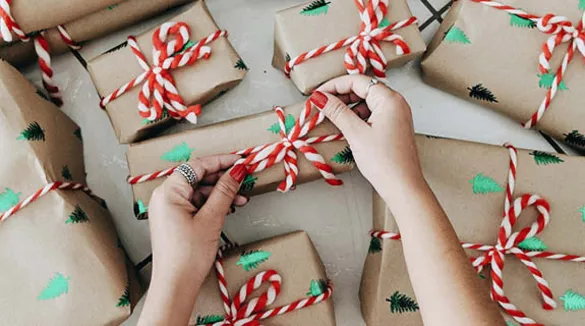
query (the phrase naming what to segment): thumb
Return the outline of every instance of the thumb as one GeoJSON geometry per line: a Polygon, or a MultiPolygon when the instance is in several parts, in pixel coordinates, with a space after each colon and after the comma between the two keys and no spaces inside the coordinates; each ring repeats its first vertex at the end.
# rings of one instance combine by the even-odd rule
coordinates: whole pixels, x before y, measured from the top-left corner
{"type": "Polygon", "coordinates": [[[315,90],[309,99],[310,102],[323,112],[326,117],[335,125],[339,128],[342,133],[347,137],[345,138],[353,139],[362,135],[364,131],[368,128],[367,124],[363,121],[343,102],[338,98],[330,94],[315,90]]]}
{"type": "Polygon", "coordinates": [[[207,200],[197,215],[202,219],[205,219],[209,221],[219,221],[229,213],[231,205],[238,193],[241,183],[248,173],[246,166],[243,164],[237,164],[231,169],[229,173],[225,173],[218,181],[214,187],[207,200]]]}

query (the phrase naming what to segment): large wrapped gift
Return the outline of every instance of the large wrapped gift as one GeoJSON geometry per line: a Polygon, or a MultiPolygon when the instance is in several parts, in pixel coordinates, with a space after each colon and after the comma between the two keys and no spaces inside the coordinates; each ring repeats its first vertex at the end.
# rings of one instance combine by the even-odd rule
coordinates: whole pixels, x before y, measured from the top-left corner
{"type": "Polygon", "coordinates": [[[340,185],[341,181],[333,175],[353,169],[353,157],[351,151],[336,127],[324,118],[323,114],[312,107],[308,101],[283,108],[277,106],[274,112],[266,112],[177,134],[166,136],[135,144],[131,144],[127,153],[127,158],[131,177],[127,180],[132,185],[135,202],[135,212],[138,217],[144,217],[153,190],[163,182],[163,178],[171,174],[177,165],[198,157],[236,152],[244,157],[238,162],[247,165],[250,175],[243,181],[242,192],[249,195],[256,195],[277,189],[284,192],[294,189],[295,184],[311,181],[323,177],[330,185],[340,185]]]}
{"type": "Polygon", "coordinates": [[[303,94],[308,94],[323,82],[346,73],[365,73],[370,66],[377,77],[385,77],[385,69],[399,66],[413,59],[424,52],[426,47],[406,0],[317,0],[280,11],[276,15],[273,65],[285,72],[303,94]]]}
{"type": "MultiPolygon", "coordinates": [[[[42,33],[48,44],[49,52],[52,56],[64,53],[71,48],[77,49],[85,42],[99,38],[139,22],[171,8],[188,2],[190,0],[168,0],[164,1],[154,0],[126,0],[117,4],[108,6],[99,11],[92,12],[85,16],[46,30],[42,33]]],[[[6,44],[0,44],[0,57],[16,66],[24,66],[34,61],[37,57],[34,46],[31,42],[13,42],[6,44]]]]}
{"type": "Polygon", "coordinates": [[[90,61],[88,65],[88,69],[102,99],[101,104],[107,112],[120,142],[127,143],[143,139],[156,130],[168,124],[172,119],[186,119],[195,124],[201,111],[201,105],[213,99],[239,83],[246,73],[246,67],[227,39],[227,32],[219,29],[206,6],[203,0],[196,2],[192,8],[160,26],[137,37],[129,37],[127,42],[90,61]]]}
{"type": "Polygon", "coordinates": [[[92,195],[86,187],[80,129],[50,102],[37,95],[36,90],[23,76],[5,62],[0,62],[0,107],[1,117],[0,140],[5,156],[0,163],[0,261],[2,265],[0,312],[2,325],[104,325],[119,324],[130,315],[132,303],[139,298],[135,274],[126,266],[126,258],[117,238],[115,228],[103,202],[92,195]]]}
{"type": "Polygon", "coordinates": [[[499,2],[484,0],[465,0],[455,2],[430,46],[422,64],[425,82],[461,97],[487,106],[513,118],[528,128],[534,127],[581,150],[585,150],[585,116],[582,109],[584,103],[582,93],[585,89],[585,32],[583,28],[585,4],[578,0],[553,1],[541,0],[503,0],[499,2]]]}
{"type": "MultiPolygon", "coordinates": [[[[569,157],[537,151],[529,151],[450,140],[420,138],[416,139],[424,176],[444,209],[485,285],[486,292],[491,290],[494,300],[499,303],[510,325],[581,325],[585,323],[585,244],[582,240],[585,236],[585,203],[582,195],[585,190],[585,159],[578,157],[569,157]]],[[[375,196],[373,209],[374,223],[370,253],[366,259],[360,294],[363,315],[369,325],[423,325],[408,275],[396,222],[381,198],[375,196]]]]}

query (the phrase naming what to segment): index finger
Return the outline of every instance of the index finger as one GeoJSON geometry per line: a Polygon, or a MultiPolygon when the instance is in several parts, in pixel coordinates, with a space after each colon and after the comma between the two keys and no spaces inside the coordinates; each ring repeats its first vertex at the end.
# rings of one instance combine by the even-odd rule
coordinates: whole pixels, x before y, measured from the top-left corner
{"type": "Polygon", "coordinates": [[[371,79],[367,76],[363,75],[345,75],[340,77],[333,79],[325,83],[318,88],[319,91],[326,92],[331,94],[340,96],[353,94],[357,97],[355,103],[361,99],[365,99],[366,95],[366,91],[371,79]]]}

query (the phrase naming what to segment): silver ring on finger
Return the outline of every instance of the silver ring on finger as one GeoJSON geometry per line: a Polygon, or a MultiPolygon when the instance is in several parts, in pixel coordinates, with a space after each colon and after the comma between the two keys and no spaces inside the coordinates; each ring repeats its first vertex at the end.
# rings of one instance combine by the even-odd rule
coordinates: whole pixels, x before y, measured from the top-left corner
{"type": "Polygon", "coordinates": [[[181,174],[192,187],[196,186],[198,182],[198,178],[193,167],[186,163],[184,163],[180,165],[173,171],[180,174],[181,174]]]}
{"type": "Polygon", "coordinates": [[[380,83],[379,82],[377,79],[373,78],[372,78],[368,84],[365,91],[365,95],[364,98],[367,98],[369,94],[370,89],[371,87],[376,85],[380,83]]]}

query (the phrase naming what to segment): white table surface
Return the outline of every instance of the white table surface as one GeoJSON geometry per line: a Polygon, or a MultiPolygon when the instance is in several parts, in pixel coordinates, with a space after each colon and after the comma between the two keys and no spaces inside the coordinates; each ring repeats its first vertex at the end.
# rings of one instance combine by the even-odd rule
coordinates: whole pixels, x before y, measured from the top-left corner
{"type": "MultiPolygon", "coordinates": [[[[358,291],[362,267],[369,242],[367,234],[371,227],[371,185],[355,170],[341,176],[345,183],[343,187],[331,188],[321,180],[299,186],[295,192],[284,195],[275,192],[253,198],[248,206],[228,217],[225,230],[237,242],[244,243],[300,229],[306,230],[314,241],[335,286],[334,298],[338,325],[364,325],[359,308],[358,291]]],[[[118,144],[106,114],[99,109],[99,99],[88,74],[78,60],[70,53],[54,59],[55,81],[62,88],[65,103],[63,110],[82,127],[86,165],[90,187],[107,201],[113,215],[123,243],[134,263],[142,262],[151,252],[147,221],[137,221],[133,215],[131,190],[125,181],[128,172],[125,154],[127,147],[118,144]]],[[[220,26],[229,31],[231,42],[251,70],[241,84],[218,100],[206,106],[200,121],[207,124],[268,110],[274,105],[286,105],[302,101],[303,97],[283,74],[271,66],[274,16],[276,11],[304,2],[300,0],[208,0],[208,6],[220,26]]],[[[550,151],[554,151],[550,144],[537,132],[522,129],[518,124],[492,111],[454,97],[425,85],[421,80],[417,62],[389,71],[388,78],[390,86],[403,93],[413,108],[416,132],[499,145],[509,140],[519,147],[550,151]]],[[[127,35],[137,34],[176,15],[176,10],[87,45],[79,52],[82,57],[88,60],[124,41],[127,35]]],[[[448,0],[409,0],[413,12],[425,26],[423,36],[429,42],[439,25],[440,14],[444,14],[448,0]]],[[[31,67],[25,74],[40,85],[39,70],[31,67]]],[[[190,126],[183,125],[173,129],[173,133],[190,126]]],[[[136,314],[126,324],[135,325],[136,314]]]]}

